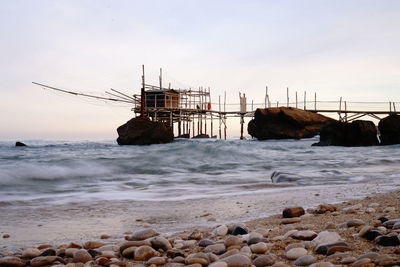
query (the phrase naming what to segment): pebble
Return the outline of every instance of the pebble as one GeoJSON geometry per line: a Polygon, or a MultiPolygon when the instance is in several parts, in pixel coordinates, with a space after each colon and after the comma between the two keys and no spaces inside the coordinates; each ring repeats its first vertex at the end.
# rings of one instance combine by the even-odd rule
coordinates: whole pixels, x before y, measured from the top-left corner
{"type": "Polygon", "coordinates": [[[194,264],[199,263],[197,264],[205,265],[209,264],[209,259],[207,255],[207,254],[201,252],[188,255],[185,261],[186,264],[194,264]]]}
{"type": "Polygon", "coordinates": [[[354,264],[353,262],[351,266],[354,267],[360,267],[367,266],[367,264],[371,263],[371,259],[367,258],[362,258],[364,259],[360,259],[354,262],[354,264]]]}
{"type": "Polygon", "coordinates": [[[100,239],[107,239],[111,238],[111,236],[106,234],[104,234],[100,236],[100,239]]]}
{"type": "MultiPolygon", "coordinates": [[[[207,247],[207,246],[215,244],[215,242],[211,240],[207,239],[202,239],[204,240],[199,241],[198,245],[201,247],[207,247]]],[[[225,245],[228,247],[226,244],[225,245]]]]}
{"type": "Polygon", "coordinates": [[[316,262],[318,263],[314,263],[309,266],[311,267],[334,267],[335,265],[329,262],[316,262]]]}
{"type": "MultiPolygon", "coordinates": [[[[334,242],[336,243],[324,244],[320,245],[315,249],[315,253],[320,254],[322,254],[327,255],[327,254],[329,250],[330,249],[334,247],[340,247],[340,248],[344,247],[348,247],[347,243],[343,242],[334,242]]],[[[333,250],[329,251],[332,252],[332,251],[333,250]]]]}
{"type": "Polygon", "coordinates": [[[65,255],[72,258],[75,252],[79,250],[80,249],[74,248],[69,248],[65,249],[65,255]]]}
{"type": "Polygon", "coordinates": [[[346,245],[340,245],[336,246],[332,246],[328,248],[326,255],[331,255],[336,253],[339,252],[351,251],[352,249],[346,245]]]}
{"type": "Polygon", "coordinates": [[[400,221],[397,221],[392,227],[393,231],[394,230],[400,229],[400,221]]]}
{"type": "Polygon", "coordinates": [[[342,240],[341,236],[338,233],[334,232],[322,231],[324,232],[320,232],[312,241],[314,243],[318,246],[324,244],[334,243],[342,240]]]}
{"type": "Polygon", "coordinates": [[[225,258],[220,261],[222,261],[227,263],[228,267],[250,267],[252,266],[252,262],[251,261],[247,256],[239,254],[237,254],[225,258]]]}
{"type": "Polygon", "coordinates": [[[301,222],[301,218],[299,217],[294,217],[292,218],[285,218],[281,220],[281,224],[292,224],[296,223],[301,222]]]}
{"type": "MultiPolygon", "coordinates": [[[[39,249],[35,248],[28,248],[23,251],[22,256],[24,258],[31,258],[38,257],[41,253],[39,249]]],[[[54,256],[56,255],[51,255],[54,256]]]]}
{"type": "Polygon", "coordinates": [[[239,250],[237,249],[233,249],[229,250],[223,254],[218,257],[221,259],[234,255],[239,253],[239,250]]]}
{"type": "Polygon", "coordinates": [[[329,230],[336,229],[336,224],[335,224],[331,222],[326,224],[325,224],[324,228],[325,230],[329,230]]]}
{"type": "Polygon", "coordinates": [[[290,265],[285,264],[287,263],[281,262],[277,262],[270,267],[290,267],[290,265]]]}
{"type": "Polygon", "coordinates": [[[364,237],[367,233],[373,229],[373,227],[368,225],[364,226],[360,229],[360,230],[358,234],[359,237],[364,237]]]}
{"type": "Polygon", "coordinates": [[[295,248],[288,250],[285,255],[289,260],[295,260],[307,254],[307,250],[303,248],[295,248]]]}
{"type": "Polygon", "coordinates": [[[166,259],[162,257],[154,257],[150,259],[147,262],[147,264],[149,264],[162,265],[166,263],[166,259]]]}
{"type": "Polygon", "coordinates": [[[315,238],[318,234],[316,232],[307,230],[305,231],[300,231],[294,232],[291,236],[292,238],[302,240],[311,240],[315,238]]]}
{"type": "Polygon", "coordinates": [[[249,245],[251,245],[256,244],[260,242],[266,242],[264,243],[268,242],[268,239],[267,239],[263,237],[259,238],[261,237],[253,237],[251,238],[247,241],[248,246],[249,245]]]}
{"type": "Polygon", "coordinates": [[[213,253],[217,255],[224,254],[222,253],[226,252],[226,248],[224,244],[220,244],[218,243],[216,244],[210,245],[205,248],[204,251],[205,253],[209,253],[209,252],[213,253]]]}
{"type": "Polygon", "coordinates": [[[199,240],[203,239],[203,234],[198,230],[193,231],[189,236],[188,239],[193,240],[199,240]]]}
{"type": "Polygon", "coordinates": [[[153,257],[158,256],[159,256],[157,252],[152,248],[149,246],[141,246],[135,249],[134,256],[135,261],[146,261],[153,257]]]}
{"type": "Polygon", "coordinates": [[[377,237],[382,235],[382,233],[376,230],[371,230],[367,232],[364,236],[364,238],[366,238],[368,240],[372,241],[376,239],[377,237]]]}
{"type": "Polygon", "coordinates": [[[340,263],[343,264],[349,264],[354,263],[357,259],[355,257],[349,256],[351,257],[346,257],[341,260],[340,263]]]}
{"type": "Polygon", "coordinates": [[[374,261],[377,265],[384,266],[391,266],[396,264],[396,260],[392,257],[388,255],[380,255],[379,257],[374,260],[374,261]]]}
{"type": "Polygon", "coordinates": [[[139,241],[147,239],[152,237],[160,235],[159,234],[159,233],[155,231],[155,230],[151,228],[147,228],[147,229],[140,230],[135,232],[130,236],[128,240],[139,241]]]}
{"type": "Polygon", "coordinates": [[[329,204],[322,204],[320,205],[319,205],[315,211],[316,213],[321,214],[328,212],[333,212],[337,210],[337,207],[333,205],[329,204]]]}
{"type": "Polygon", "coordinates": [[[383,222],[383,225],[388,228],[392,228],[397,222],[400,222],[400,219],[393,219],[391,220],[387,220],[383,222]]]}
{"type": "Polygon", "coordinates": [[[119,249],[120,251],[121,254],[126,248],[131,247],[147,246],[151,246],[151,242],[148,240],[145,240],[141,241],[131,241],[125,242],[121,244],[119,249]]]}
{"type": "Polygon", "coordinates": [[[398,236],[392,235],[393,236],[385,235],[381,235],[383,236],[379,236],[375,239],[376,243],[382,246],[395,246],[400,245],[400,240],[398,236]]]}
{"type": "Polygon", "coordinates": [[[383,212],[386,213],[391,213],[396,211],[396,208],[394,207],[388,207],[384,208],[383,212]]]}
{"type": "Polygon", "coordinates": [[[351,219],[346,222],[347,227],[355,227],[363,225],[365,225],[365,222],[363,220],[359,219],[351,219]]]}
{"type": "Polygon", "coordinates": [[[288,218],[299,217],[305,214],[305,212],[303,208],[299,206],[295,207],[289,207],[284,209],[282,213],[282,217],[284,218],[288,218]]]}
{"type": "Polygon", "coordinates": [[[229,265],[225,262],[219,261],[220,262],[215,262],[211,263],[208,267],[226,267],[229,265]]]}
{"type": "Polygon", "coordinates": [[[164,251],[166,251],[172,249],[172,246],[170,242],[165,238],[161,236],[157,236],[150,238],[150,242],[152,247],[157,250],[161,249],[164,251]]]}
{"type": "Polygon", "coordinates": [[[85,263],[89,261],[92,260],[92,256],[86,250],[82,249],[77,251],[73,253],[73,262],[76,263],[80,263],[78,262],[85,263]]]}
{"type": "Polygon", "coordinates": [[[30,261],[30,266],[33,267],[39,267],[48,265],[52,265],[55,261],[59,261],[63,263],[65,262],[59,257],[55,256],[43,256],[45,257],[38,256],[40,257],[36,257],[30,261]]]}
{"type": "Polygon", "coordinates": [[[213,233],[217,236],[223,236],[227,235],[229,230],[227,226],[225,225],[222,225],[218,226],[218,227],[214,229],[213,233]]]}
{"type": "Polygon", "coordinates": [[[8,256],[0,258],[0,266],[13,267],[21,267],[25,266],[25,264],[20,258],[12,256],[8,256]]]}
{"type": "Polygon", "coordinates": [[[316,258],[314,256],[310,255],[305,255],[300,257],[293,263],[297,266],[308,266],[316,262],[316,258]]]}
{"type": "Polygon", "coordinates": [[[2,238],[3,237],[5,239],[10,238],[10,234],[3,234],[2,238]]]}
{"type": "Polygon", "coordinates": [[[92,241],[87,241],[89,242],[85,242],[83,245],[84,248],[87,249],[96,249],[101,247],[105,245],[105,243],[92,241]]]}
{"type": "Polygon", "coordinates": [[[253,264],[257,267],[261,267],[273,265],[274,264],[276,260],[276,256],[271,254],[267,255],[263,255],[259,256],[255,259],[253,260],[253,264]]]}
{"type": "Polygon", "coordinates": [[[125,249],[124,249],[122,253],[121,254],[123,257],[128,258],[133,258],[134,256],[135,251],[137,247],[129,247],[125,249]]]}
{"type": "Polygon", "coordinates": [[[259,243],[251,245],[250,246],[251,251],[256,254],[264,254],[268,249],[267,244],[263,242],[259,242],[259,243]]]}
{"type": "MultiPolygon", "coordinates": [[[[56,250],[53,249],[53,248],[50,248],[46,249],[42,252],[41,252],[40,256],[56,256],[57,254],[56,250]]],[[[62,250],[61,252],[60,250],[58,254],[62,254],[62,250]]],[[[65,253],[65,250],[64,251],[65,253]]]]}
{"type": "Polygon", "coordinates": [[[305,245],[301,243],[293,243],[291,244],[290,244],[285,247],[285,251],[287,251],[293,248],[305,248],[305,245]]]}
{"type": "Polygon", "coordinates": [[[364,211],[368,214],[375,213],[376,211],[374,208],[370,207],[368,208],[364,211]]]}
{"type": "Polygon", "coordinates": [[[248,234],[248,229],[246,227],[240,226],[236,226],[232,232],[232,235],[244,235],[248,234]]]}

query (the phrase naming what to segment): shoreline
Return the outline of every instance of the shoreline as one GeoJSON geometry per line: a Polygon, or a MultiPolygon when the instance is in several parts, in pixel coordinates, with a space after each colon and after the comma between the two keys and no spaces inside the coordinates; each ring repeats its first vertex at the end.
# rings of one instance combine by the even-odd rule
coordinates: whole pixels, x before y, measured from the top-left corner
{"type": "Polygon", "coordinates": [[[48,243],[56,245],[67,242],[81,242],[85,240],[98,240],[102,234],[112,235],[116,241],[124,236],[124,232],[130,232],[138,229],[151,227],[165,234],[172,234],[200,228],[208,228],[223,224],[250,222],[265,219],[280,213],[284,207],[300,205],[306,209],[325,203],[335,204],[345,201],[384,194],[398,190],[400,184],[354,184],[352,185],[336,185],[329,188],[325,186],[290,187],[278,189],[271,192],[251,192],[247,194],[229,195],[198,199],[192,199],[168,201],[132,201],[128,200],[118,201],[102,201],[71,203],[38,207],[0,207],[0,214],[8,214],[0,223],[0,235],[9,234],[11,238],[0,238],[0,249],[16,248],[48,243]]]}

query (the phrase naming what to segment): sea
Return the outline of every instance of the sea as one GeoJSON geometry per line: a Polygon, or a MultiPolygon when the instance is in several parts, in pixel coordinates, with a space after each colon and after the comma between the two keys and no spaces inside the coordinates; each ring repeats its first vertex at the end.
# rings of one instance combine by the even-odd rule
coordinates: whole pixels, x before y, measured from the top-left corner
{"type": "Polygon", "coordinates": [[[26,140],[28,147],[16,147],[14,142],[6,141],[0,142],[0,205],[30,204],[39,203],[43,205],[95,200],[137,200],[162,201],[213,197],[223,195],[259,192],[271,192],[285,188],[303,188],[313,186],[329,187],[334,185],[371,184],[385,185],[389,188],[400,185],[400,145],[364,147],[316,147],[310,146],[320,138],[297,140],[270,140],[266,141],[233,139],[227,140],[210,139],[196,140],[179,139],[172,143],[146,146],[118,146],[114,140],[104,141],[58,141],[26,140]]]}

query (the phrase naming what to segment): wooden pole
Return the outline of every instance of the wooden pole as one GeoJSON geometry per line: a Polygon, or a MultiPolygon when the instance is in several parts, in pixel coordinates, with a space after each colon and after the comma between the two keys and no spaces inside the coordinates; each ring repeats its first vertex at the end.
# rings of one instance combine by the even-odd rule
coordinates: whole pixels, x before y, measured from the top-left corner
{"type": "Polygon", "coordinates": [[[316,112],[317,110],[317,94],[315,91],[314,98],[314,108],[316,112]]]}
{"type": "Polygon", "coordinates": [[[306,110],[306,91],[304,91],[304,110],[306,110]]]}
{"type": "Polygon", "coordinates": [[[341,112],[342,104],[342,97],[340,97],[339,108],[339,118],[341,122],[342,120],[341,112]]]}
{"type": "Polygon", "coordinates": [[[145,117],[144,110],[145,112],[145,69],[143,64],[142,67],[142,80],[141,97],[141,110],[140,117],[143,118],[145,117]]]}
{"type": "Polygon", "coordinates": [[[242,112],[240,119],[241,128],[241,132],[240,139],[243,140],[244,139],[243,135],[243,131],[244,119],[244,115],[242,112]]]}
{"type": "Polygon", "coordinates": [[[390,100],[389,102],[389,108],[390,114],[392,111],[392,105],[390,100]]]}
{"type": "Polygon", "coordinates": [[[395,101],[394,103],[393,101],[393,107],[395,114],[396,112],[395,101]]]}
{"type": "Polygon", "coordinates": [[[297,90],[295,93],[296,104],[296,108],[298,108],[298,99],[297,90]]]}
{"type": "Polygon", "coordinates": [[[212,139],[213,135],[213,113],[210,113],[211,121],[211,134],[210,136],[212,139]]]}
{"type": "Polygon", "coordinates": [[[346,119],[344,119],[346,123],[347,121],[347,101],[344,101],[345,113],[344,118],[346,119]]]}
{"type": "Polygon", "coordinates": [[[221,96],[219,96],[219,138],[222,139],[221,128],[221,96]]]}
{"type": "Polygon", "coordinates": [[[287,86],[287,107],[289,107],[289,89],[287,86]]]}
{"type": "Polygon", "coordinates": [[[224,91],[224,114],[225,112],[224,117],[224,138],[226,141],[226,133],[227,129],[226,120],[226,112],[225,114],[226,110],[226,91],[224,91]]]}
{"type": "Polygon", "coordinates": [[[160,90],[162,90],[162,68],[160,68],[159,82],[160,90]]]}
{"type": "Polygon", "coordinates": [[[265,104],[264,102],[265,106],[264,104],[265,108],[267,108],[267,104],[268,94],[268,86],[266,86],[265,102],[265,104]]]}

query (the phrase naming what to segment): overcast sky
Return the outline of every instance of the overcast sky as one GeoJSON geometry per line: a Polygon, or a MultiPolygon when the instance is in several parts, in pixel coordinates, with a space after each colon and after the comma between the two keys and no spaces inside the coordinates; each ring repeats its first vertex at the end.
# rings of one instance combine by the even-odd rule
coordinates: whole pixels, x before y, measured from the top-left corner
{"type": "MultiPolygon", "coordinates": [[[[140,92],[140,66],[145,63],[149,80],[156,82],[158,68],[163,67],[165,82],[171,81],[172,86],[210,86],[214,102],[226,90],[229,103],[239,103],[238,91],[245,92],[249,100],[259,103],[264,101],[265,85],[269,86],[272,101],[286,101],[286,87],[290,88],[292,100],[296,90],[300,92],[307,90],[310,96],[316,91],[319,100],[337,100],[341,96],[348,101],[400,101],[400,1],[381,0],[289,1],[206,1],[171,0],[165,1],[39,1],[0,0],[0,71],[0,128],[0,140],[29,139],[116,139],[116,128],[132,116],[128,106],[121,107],[56,94],[33,85],[32,81],[84,92],[101,93],[112,87],[131,94],[140,92]]],[[[231,136],[238,135],[236,123],[227,129],[231,136]]]]}

